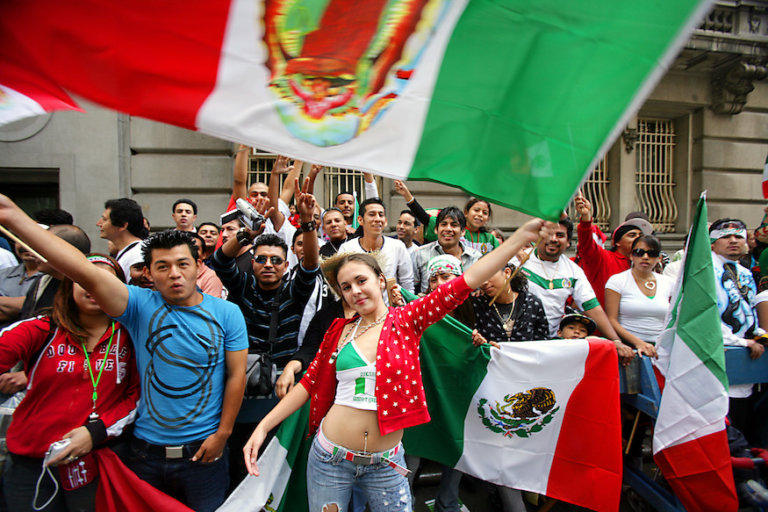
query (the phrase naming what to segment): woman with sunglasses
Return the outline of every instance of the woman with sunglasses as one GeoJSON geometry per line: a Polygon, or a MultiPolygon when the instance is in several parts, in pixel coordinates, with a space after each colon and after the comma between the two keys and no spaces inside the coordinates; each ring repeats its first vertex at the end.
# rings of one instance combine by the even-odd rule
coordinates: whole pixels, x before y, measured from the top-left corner
{"type": "MultiPolygon", "coordinates": [[[[94,510],[97,484],[94,461],[89,458],[92,450],[102,447],[104,442],[120,435],[124,427],[133,421],[139,393],[139,380],[135,365],[133,348],[127,331],[103,312],[86,291],[66,277],[58,289],[50,315],[21,321],[0,332],[0,371],[6,371],[21,359],[29,379],[26,395],[15,411],[6,437],[10,458],[4,477],[4,491],[9,510],[81,511],[94,510]],[[50,461],[52,476],[42,475],[44,457],[51,444],[64,438],[70,443],[50,461]]],[[[124,274],[119,264],[109,256],[94,254],[87,256],[91,263],[123,280],[124,274]]]]}
{"type": "Polygon", "coordinates": [[[670,306],[670,300],[674,283],[669,277],[653,272],[660,259],[661,247],[660,243],[652,234],[635,239],[630,254],[631,266],[629,270],[611,276],[606,283],[605,294],[606,313],[612,325],[623,341],[635,347],[640,355],[657,357],[655,342],[664,327],[665,318],[670,306]]]}
{"type": "Polygon", "coordinates": [[[356,313],[352,319],[336,319],[326,333],[318,353],[304,377],[257,426],[244,449],[245,462],[251,474],[259,475],[256,457],[267,433],[310,399],[310,432],[316,435],[308,458],[307,483],[310,511],[346,509],[354,481],[365,491],[371,512],[411,511],[412,507],[401,441],[404,428],[421,424],[429,421],[418,356],[422,331],[460,305],[478,287],[505,265],[522,247],[542,236],[551,236],[552,226],[536,218],[521,227],[501,246],[476,262],[463,275],[445,283],[429,294],[402,307],[387,307],[383,297],[387,282],[379,264],[371,254],[345,253],[327,261],[324,267],[329,283],[356,313]]]}

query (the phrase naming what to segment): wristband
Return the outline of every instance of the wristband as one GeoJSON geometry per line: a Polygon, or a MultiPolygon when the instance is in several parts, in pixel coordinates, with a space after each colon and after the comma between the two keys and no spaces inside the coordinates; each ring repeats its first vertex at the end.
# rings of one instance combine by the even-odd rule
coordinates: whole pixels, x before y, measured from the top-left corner
{"type": "Polygon", "coordinates": [[[300,223],[300,229],[304,232],[308,232],[313,231],[317,229],[317,225],[315,221],[313,220],[308,221],[310,222],[304,222],[300,223]]]}
{"type": "Polygon", "coordinates": [[[244,247],[251,245],[252,241],[249,237],[247,232],[245,228],[242,228],[236,232],[236,238],[239,244],[244,247]]]}

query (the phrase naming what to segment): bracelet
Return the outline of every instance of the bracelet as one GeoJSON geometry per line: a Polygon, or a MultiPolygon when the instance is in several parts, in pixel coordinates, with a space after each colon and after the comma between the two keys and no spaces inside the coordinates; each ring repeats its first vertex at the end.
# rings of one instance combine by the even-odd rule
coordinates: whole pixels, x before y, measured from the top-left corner
{"type": "Polygon", "coordinates": [[[300,229],[304,232],[308,232],[313,231],[317,229],[317,225],[315,221],[313,220],[308,221],[310,222],[304,222],[300,223],[300,229]]]}
{"type": "Polygon", "coordinates": [[[242,247],[246,247],[252,244],[252,240],[250,239],[248,234],[245,228],[242,228],[236,232],[236,238],[238,242],[242,247]]]}

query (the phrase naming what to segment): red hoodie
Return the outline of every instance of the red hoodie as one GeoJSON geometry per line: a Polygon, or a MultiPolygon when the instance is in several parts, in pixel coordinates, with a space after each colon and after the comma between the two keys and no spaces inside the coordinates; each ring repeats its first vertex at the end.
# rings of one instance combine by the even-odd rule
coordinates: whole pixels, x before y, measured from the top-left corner
{"type": "MultiPolygon", "coordinates": [[[[7,446],[11,453],[31,457],[42,458],[50,445],[75,428],[85,425],[92,410],[93,385],[85,362],[83,346],[64,330],[51,325],[49,318],[40,317],[19,322],[0,332],[0,372],[8,371],[19,360],[23,361],[29,382],[26,395],[17,408],[7,434],[7,446]]],[[[119,436],[125,426],[133,421],[139,393],[139,379],[132,345],[127,331],[115,321],[115,331],[109,354],[105,359],[111,329],[107,330],[89,357],[95,378],[102,363],[106,365],[99,381],[96,409],[109,437],[119,436]]]]}
{"type": "Polygon", "coordinates": [[[578,236],[577,251],[579,262],[595,292],[600,303],[604,308],[605,285],[608,279],[613,275],[624,271],[630,268],[630,259],[615,251],[607,250],[596,242],[593,236],[593,222],[583,222],[578,223],[577,232],[578,236]]]}

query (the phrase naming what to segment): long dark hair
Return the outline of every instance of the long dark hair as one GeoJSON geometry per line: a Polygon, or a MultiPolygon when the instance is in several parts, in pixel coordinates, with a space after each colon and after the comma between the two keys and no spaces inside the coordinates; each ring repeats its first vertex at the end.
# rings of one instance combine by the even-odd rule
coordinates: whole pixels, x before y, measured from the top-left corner
{"type": "MultiPolygon", "coordinates": [[[[471,207],[477,203],[482,202],[486,204],[488,208],[488,223],[492,218],[492,210],[491,203],[483,199],[475,197],[471,197],[465,205],[464,210],[464,214],[467,215],[471,207]]],[[[487,224],[480,227],[478,232],[488,232],[487,224]]]]}
{"type": "MultiPolygon", "coordinates": [[[[73,297],[73,281],[65,276],[62,280],[54,298],[53,307],[50,313],[53,323],[54,323],[77,337],[87,336],[87,331],[81,324],[79,318],[79,311],[73,297]]],[[[124,272],[118,262],[110,256],[99,253],[92,253],[87,256],[93,264],[109,266],[121,281],[125,282],[124,272]]]]}

